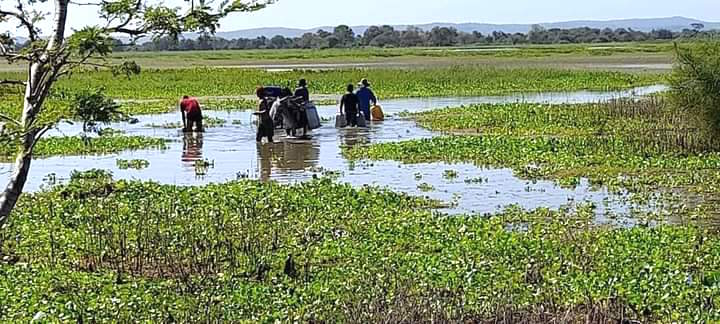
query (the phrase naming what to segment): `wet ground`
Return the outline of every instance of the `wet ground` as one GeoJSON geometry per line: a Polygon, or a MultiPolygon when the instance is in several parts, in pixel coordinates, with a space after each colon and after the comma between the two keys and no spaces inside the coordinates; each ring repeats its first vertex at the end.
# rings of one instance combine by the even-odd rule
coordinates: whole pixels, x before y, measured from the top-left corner
{"type": "MultiPolygon", "coordinates": [[[[138,116],[141,122],[135,125],[115,124],[109,127],[125,130],[128,135],[144,135],[165,138],[171,141],[167,150],[159,151],[155,150],[128,152],[112,155],[76,157],[54,157],[34,161],[27,189],[37,190],[46,184],[45,175],[55,174],[57,179],[66,179],[72,170],[84,170],[95,168],[111,170],[116,178],[150,180],[168,184],[191,185],[224,182],[240,178],[271,180],[287,183],[302,181],[324,175],[336,176],[339,181],[359,186],[374,185],[408,193],[442,200],[450,206],[445,211],[453,213],[493,213],[512,203],[530,209],[540,207],[559,208],[566,205],[585,201],[596,203],[601,223],[607,214],[628,214],[632,208],[622,202],[623,197],[612,195],[602,188],[591,188],[585,181],[574,189],[561,188],[548,181],[533,182],[519,179],[509,169],[484,169],[468,164],[453,164],[439,163],[408,165],[390,161],[373,162],[369,161],[351,162],[341,157],[341,147],[349,145],[426,138],[438,135],[417,126],[413,121],[397,117],[398,113],[477,103],[528,102],[555,103],[571,103],[594,102],[613,98],[645,95],[664,90],[663,85],[618,92],[585,92],[530,94],[499,97],[435,98],[389,100],[382,102],[385,113],[391,116],[385,121],[371,124],[367,129],[339,129],[333,128],[337,107],[319,107],[319,112],[324,121],[323,127],[313,132],[310,140],[288,139],[278,131],[275,144],[256,144],[251,112],[244,111],[220,112],[209,111],[206,115],[226,120],[224,127],[209,128],[204,134],[184,134],[175,129],[154,128],[148,125],[178,122],[179,116],[175,113],[156,115],[138,116]],[[150,166],[142,170],[121,170],[116,165],[117,159],[143,159],[149,161],[150,166]],[[210,161],[211,165],[203,177],[196,174],[195,161],[210,161]],[[448,170],[458,174],[455,178],[446,176],[448,170]]],[[[75,135],[80,131],[75,126],[64,125],[52,135],[75,135]]],[[[10,165],[4,164],[1,169],[4,177],[8,176],[10,165]]]]}

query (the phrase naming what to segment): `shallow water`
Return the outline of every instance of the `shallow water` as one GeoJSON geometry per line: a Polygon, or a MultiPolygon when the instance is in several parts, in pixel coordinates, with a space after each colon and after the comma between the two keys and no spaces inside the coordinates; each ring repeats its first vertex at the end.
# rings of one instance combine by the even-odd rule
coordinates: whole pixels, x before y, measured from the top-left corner
{"type": "MultiPolygon", "coordinates": [[[[619,92],[588,92],[531,94],[500,97],[441,98],[403,99],[383,101],[383,108],[390,117],[384,122],[374,123],[367,129],[334,129],[335,106],[317,107],[321,117],[332,121],[325,121],[323,128],[313,131],[311,140],[286,139],[279,131],[276,137],[277,144],[255,144],[255,129],[250,111],[221,112],[209,111],[205,115],[228,120],[224,127],[210,128],[203,134],[183,134],[175,129],[152,128],[148,125],[175,122],[180,118],[177,113],[139,116],[140,121],[137,125],[114,124],[109,127],[125,130],[128,135],[144,135],[165,138],[171,141],[167,150],[136,151],[104,156],[58,157],[34,160],[27,186],[28,190],[36,190],[45,185],[45,175],[54,174],[61,180],[67,178],[72,170],[105,169],[112,171],[116,178],[147,180],[180,185],[198,185],[223,182],[240,178],[271,180],[287,183],[302,181],[334,171],[339,181],[359,186],[368,184],[441,200],[450,205],[445,211],[452,213],[494,213],[508,205],[515,204],[530,209],[541,207],[558,208],[570,204],[586,201],[596,203],[601,222],[605,213],[626,214],[631,208],[620,201],[623,197],[612,195],[602,188],[592,188],[584,181],[575,189],[561,188],[548,181],[531,182],[517,178],[509,169],[483,169],[470,164],[456,164],[436,163],[410,165],[389,161],[352,163],[341,156],[341,146],[432,137],[437,134],[417,126],[413,121],[391,116],[404,111],[419,111],[448,106],[456,106],[477,103],[526,102],[557,103],[576,103],[602,101],[614,98],[644,95],[665,90],[661,85],[619,92]],[[120,170],[116,165],[116,159],[146,159],[151,165],[144,170],[120,170]],[[204,176],[196,176],[194,162],[205,159],[215,163],[204,176]],[[452,179],[445,178],[445,170],[453,170],[459,175],[452,179]],[[428,184],[434,189],[426,192],[417,188],[422,184],[428,184]],[[465,182],[472,179],[483,179],[482,182],[465,182]]],[[[79,127],[63,124],[50,136],[78,134],[79,127]]],[[[2,164],[3,178],[9,175],[10,165],[2,164]]]]}

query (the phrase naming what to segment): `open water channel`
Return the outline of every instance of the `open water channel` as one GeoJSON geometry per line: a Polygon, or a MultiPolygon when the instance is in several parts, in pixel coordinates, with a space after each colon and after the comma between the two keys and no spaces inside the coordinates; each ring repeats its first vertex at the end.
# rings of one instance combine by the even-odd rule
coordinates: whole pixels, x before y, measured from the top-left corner
{"type": "MultiPolygon", "coordinates": [[[[179,113],[137,116],[140,122],[132,126],[124,122],[108,126],[126,131],[127,135],[142,135],[164,138],[170,141],[168,150],[129,151],[111,155],[72,157],[54,157],[34,160],[27,190],[37,190],[43,188],[47,174],[55,174],[57,179],[66,179],[73,170],[85,170],[95,168],[111,170],[116,178],[146,180],[179,185],[199,185],[229,181],[241,178],[271,180],[286,183],[304,181],[332,170],[338,177],[337,181],[349,183],[356,186],[369,185],[384,187],[397,191],[442,200],[450,206],[442,211],[450,213],[494,213],[513,203],[529,210],[540,207],[559,208],[583,202],[592,202],[598,206],[598,221],[605,222],[605,215],[629,213],[633,207],[625,203],[623,197],[612,194],[603,188],[592,188],[585,180],[574,189],[562,188],[549,181],[527,181],[514,176],[512,170],[480,168],[471,164],[430,163],[409,165],[391,161],[363,161],[354,163],[342,157],[341,148],[348,145],[427,138],[439,135],[416,125],[412,120],[396,117],[399,112],[415,112],[437,108],[482,103],[536,102],[541,103],[580,103],[604,101],[616,98],[648,95],[665,90],[665,86],[652,86],[617,92],[587,92],[526,94],[497,97],[473,97],[402,99],[382,101],[383,108],[390,117],[365,129],[335,129],[333,120],[338,107],[320,106],[317,110],[325,121],[323,127],[312,132],[312,138],[308,140],[287,139],[278,131],[275,144],[256,145],[251,111],[206,111],[204,115],[228,120],[223,127],[208,128],[204,134],[183,134],[176,129],[166,129],[149,126],[179,121],[179,113]],[[149,167],[142,170],[120,170],[116,164],[117,159],[143,159],[149,161],[149,167]],[[196,160],[207,160],[215,163],[204,176],[196,176],[195,165],[196,160]],[[444,176],[446,170],[453,170],[459,175],[455,178],[449,179],[444,176]],[[419,184],[427,184],[435,188],[430,191],[422,191],[419,184]],[[484,179],[481,182],[465,180],[484,179]]],[[[78,126],[63,125],[50,136],[79,134],[81,130],[78,126]]],[[[9,176],[11,164],[1,164],[2,180],[9,176]]]]}

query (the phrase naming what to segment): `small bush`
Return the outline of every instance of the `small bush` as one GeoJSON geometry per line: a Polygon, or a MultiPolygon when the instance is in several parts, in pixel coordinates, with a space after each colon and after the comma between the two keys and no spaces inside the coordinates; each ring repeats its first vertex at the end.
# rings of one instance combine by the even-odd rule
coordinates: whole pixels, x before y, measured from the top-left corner
{"type": "Polygon", "coordinates": [[[83,130],[87,132],[93,129],[99,123],[109,123],[114,120],[118,119],[122,115],[119,111],[120,106],[111,99],[105,96],[102,90],[97,90],[91,91],[85,90],[75,94],[72,105],[74,112],[74,117],[83,122],[83,130]]]}

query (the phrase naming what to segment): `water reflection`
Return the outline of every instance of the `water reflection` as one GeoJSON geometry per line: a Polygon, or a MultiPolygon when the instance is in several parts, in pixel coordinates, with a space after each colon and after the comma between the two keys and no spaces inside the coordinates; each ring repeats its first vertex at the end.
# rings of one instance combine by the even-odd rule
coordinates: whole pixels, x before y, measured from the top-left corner
{"type": "MultiPolygon", "coordinates": [[[[177,131],[146,126],[152,124],[163,124],[177,119],[176,113],[142,116],[139,124],[115,123],[111,127],[125,131],[129,135],[145,135],[169,140],[168,149],[160,152],[154,150],[128,151],[113,155],[74,157],[54,157],[35,161],[27,189],[36,191],[43,182],[42,178],[51,172],[65,178],[73,169],[84,170],[95,168],[111,170],[117,178],[145,180],[181,185],[199,185],[222,182],[246,177],[290,183],[312,179],[319,169],[339,171],[338,181],[360,186],[370,184],[418,196],[425,196],[454,204],[447,211],[453,213],[493,213],[512,203],[530,209],[540,207],[559,208],[571,202],[590,201],[617,215],[628,214],[628,206],[621,202],[615,203],[615,196],[603,189],[593,188],[585,181],[575,190],[559,187],[548,181],[529,182],[515,177],[512,170],[485,169],[469,164],[436,163],[415,165],[407,165],[392,161],[368,161],[355,163],[347,160],[341,155],[341,147],[369,143],[378,143],[429,138],[439,134],[420,127],[413,120],[397,117],[398,113],[405,111],[423,111],[440,107],[465,105],[474,103],[523,101],[552,103],[571,102],[592,102],[609,98],[630,97],[664,90],[662,85],[619,92],[588,92],[529,94],[501,97],[409,98],[383,101],[383,105],[388,118],[385,123],[373,122],[366,128],[336,129],[331,121],[313,131],[311,140],[287,140],[281,132],[276,133],[277,143],[256,146],[254,126],[249,121],[253,115],[247,111],[208,111],[207,116],[228,121],[223,127],[211,128],[205,133],[179,135],[177,131]],[[151,164],[144,170],[121,170],[116,165],[116,159],[145,159],[151,164]],[[197,177],[194,162],[202,159],[214,162],[212,171],[202,177],[197,177]],[[443,173],[447,170],[456,171],[460,176],[455,179],[447,179],[443,173]],[[428,185],[436,189],[430,192],[424,190],[428,185]],[[176,160],[181,155],[181,164],[176,160]]],[[[334,105],[317,108],[323,120],[333,121],[338,108],[334,105]]],[[[77,126],[62,124],[54,135],[61,136],[80,132],[77,126]]]]}
{"type": "Polygon", "coordinates": [[[320,144],[313,140],[300,140],[284,139],[273,144],[257,144],[258,174],[259,179],[263,181],[267,181],[271,179],[274,171],[279,174],[286,174],[295,171],[303,172],[307,169],[317,167],[320,159],[320,144]]]}
{"type": "Polygon", "coordinates": [[[349,147],[354,146],[360,144],[367,144],[369,141],[369,136],[372,128],[362,128],[348,127],[343,129],[338,130],[339,143],[341,147],[349,147]]]}
{"type": "Polygon", "coordinates": [[[203,144],[204,142],[203,133],[199,132],[193,132],[191,133],[183,133],[183,149],[182,153],[181,160],[185,165],[194,168],[195,162],[203,159],[203,144]]]}

